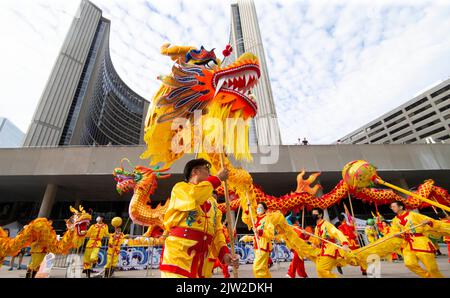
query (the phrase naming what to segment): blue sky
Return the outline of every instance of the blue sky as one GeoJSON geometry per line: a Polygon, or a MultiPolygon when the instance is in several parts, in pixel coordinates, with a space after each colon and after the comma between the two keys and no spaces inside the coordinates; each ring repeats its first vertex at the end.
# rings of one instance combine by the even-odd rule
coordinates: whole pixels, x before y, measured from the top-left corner
{"type": "MultiPolygon", "coordinates": [[[[291,145],[304,136],[314,144],[330,143],[410,99],[418,92],[450,77],[450,3],[445,1],[345,1],[255,0],[283,142],[291,145]]],[[[184,0],[147,1],[141,0],[93,0],[103,11],[104,16],[112,21],[110,43],[113,63],[122,79],[139,94],[150,100],[159,85],[156,76],[170,72],[171,61],[159,55],[160,44],[167,43],[217,48],[218,56],[228,42],[229,34],[230,6],[228,1],[184,0]]],[[[3,45],[0,50],[0,81],[2,85],[2,96],[0,100],[0,115],[9,118],[25,133],[31,120],[36,106],[79,3],[73,0],[1,0],[0,5],[0,32],[3,45]]]]}

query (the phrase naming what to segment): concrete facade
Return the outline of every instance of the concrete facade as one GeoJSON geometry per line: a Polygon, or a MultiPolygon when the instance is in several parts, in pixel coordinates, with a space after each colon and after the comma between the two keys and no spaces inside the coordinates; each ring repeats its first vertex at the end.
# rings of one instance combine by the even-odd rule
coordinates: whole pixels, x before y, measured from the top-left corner
{"type": "Polygon", "coordinates": [[[258,84],[254,87],[253,92],[256,97],[258,107],[258,111],[256,117],[252,121],[249,138],[251,143],[263,146],[272,145],[281,145],[281,140],[280,131],[268,72],[265,55],[255,5],[253,0],[237,0],[232,3],[231,8],[231,30],[230,43],[234,49],[231,60],[235,60],[245,52],[250,52],[254,54],[259,58],[261,75],[258,84]]]}
{"type": "Polygon", "coordinates": [[[450,78],[425,92],[424,92],[402,105],[388,113],[374,120],[340,139],[340,142],[346,144],[355,144],[412,143],[439,142],[450,142],[450,78]]]}

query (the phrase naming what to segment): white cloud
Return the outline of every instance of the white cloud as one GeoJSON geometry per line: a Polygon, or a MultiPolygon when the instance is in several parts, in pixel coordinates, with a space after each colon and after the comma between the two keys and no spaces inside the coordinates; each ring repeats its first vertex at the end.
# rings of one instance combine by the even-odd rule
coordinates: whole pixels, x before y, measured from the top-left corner
{"type": "MultiPolygon", "coordinates": [[[[449,77],[450,61],[450,40],[448,34],[450,27],[450,5],[445,2],[375,1],[282,1],[256,0],[256,4],[275,102],[284,143],[294,143],[300,137],[306,137],[313,143],[329,143],[408,100],[418,91],[438,80],[449,77]]],[[[174,44],[215,47],[219,56],[229,37],[230,6],[228,1],[193,1],[173,0],[155,1],[133,0],[91,0],[102,9],[105,17],[111,20],[110,48],[114,66],[123,80],[140,95],[150,99],[158,87],[157,75],[167,73],[171,66],[171,60],[158,54],[161,44],[168,41],[174,44]]],[[[0,115],[7,117],[22,129],[26,131],[59,50],[78,6],[79,0],[2,0],[0,4],[0,31],[3,45],[0,51],[0,80],[2,84],[2,97],[0,101],[0,115]]]]}

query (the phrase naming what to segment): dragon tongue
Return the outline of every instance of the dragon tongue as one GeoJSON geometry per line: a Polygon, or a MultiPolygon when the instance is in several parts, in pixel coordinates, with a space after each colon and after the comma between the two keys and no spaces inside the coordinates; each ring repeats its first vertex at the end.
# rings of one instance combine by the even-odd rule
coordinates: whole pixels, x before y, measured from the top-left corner
{"type": "Polygon", "coordinates": [[[214,97],[215,98],[217,94],[222,87],[225,82],[226,79],[224,78],[220,78],[217,85],[215,92],[214,97]]]}

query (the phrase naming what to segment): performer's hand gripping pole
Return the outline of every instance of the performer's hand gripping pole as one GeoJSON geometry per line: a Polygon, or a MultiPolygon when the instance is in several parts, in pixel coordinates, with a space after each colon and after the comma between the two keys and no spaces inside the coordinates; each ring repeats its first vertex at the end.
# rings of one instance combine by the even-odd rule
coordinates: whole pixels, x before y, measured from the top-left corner
{"type": "Polygon", "coordinates": [[[395,237],[397,237],[407,232],[416,228],[424,225],[428,223],[422,223],[417,225],[416,225],[409,228],[401,232],[399,232],[385,238],[381,241],[377,243],[374,243],[370,245],[366,246],[360,250],[359,250],[355,253],[361,253],[361,252],[378,245],[387,241],[395,237]]]}
{"type": "Polygon", "coordinates": [[[337,247],[341,249],[344,249],[345,251],[344,247],[337,244],[321,237],[317,236],[314,234],[308,232],[304,230],[301,232],[303,233],[310,236],[318,239],[325,242],[337,247]]]}

